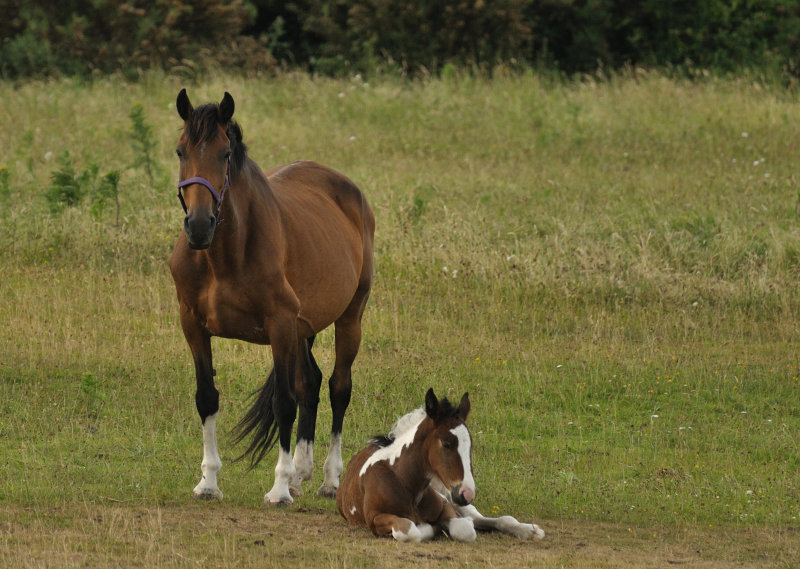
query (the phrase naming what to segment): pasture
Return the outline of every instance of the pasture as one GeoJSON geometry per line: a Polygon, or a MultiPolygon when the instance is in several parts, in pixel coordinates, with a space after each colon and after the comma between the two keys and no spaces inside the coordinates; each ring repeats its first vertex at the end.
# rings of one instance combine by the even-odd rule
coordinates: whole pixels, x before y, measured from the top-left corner
{"type": "MultiPolygon", "coordinates": [[[[428,81],[312,79],[302,74],[252,80],[227,75],[190,83],[153,72],[134,84],[115,79],[0,84],[0,268],[0,473],[0,564],[20,567],[133,565],[186,567],[195,565],[361,567],[428,566],[619,566],[788,567],[800,556],[800,286],[800,185],[797,178],[800,114],[796,93],[752,79],[700,78],[694,83],[656,73],[634,72],[609,79],[560,82],[533,75],[499,75],[491,81],[458,75],[428,81]],[[344,434],[344,460],[422,401],[428,387],[454,399],[469,390],[478,508],[486,514],[507,513],[541,526],[548,535],[542,543],[481,534],[475,544],[433,543],[409,547],[375,539],[341,520],[333,502],[316,497],[331,419],[326,387],[322,388],[314,479],[292,509],[277,511],[260,506],[273,478],[275,451],[251,473],[226,435],[271,367],[267,348],[219,339],[214,344],[220,404],[221,503],[191,503],[191,491],[199,478],[202,447],[191,358],[178,324],[177,302],[166,262],[184,220],[173,186],[178,174],[174,147],[181,125],[173,101],[183,85],[197,104],[231,92],[250,155],[263,167],[313,158],[346,174],[363,189],[376,215],[376,271],[344,434]],[[119,222],[110,208],[94,216],[88,200],[52,214],[44,197],[66,149],[77,174],[96,163],[100,175],[119,170],[119,222]],[[129,112],[139,102],[152,129],[155,184],[134,158],[129,112]]],[[[318,337],[315,354],[326,380],[331,371],[333,336],[328,331],[318,337]]]]}

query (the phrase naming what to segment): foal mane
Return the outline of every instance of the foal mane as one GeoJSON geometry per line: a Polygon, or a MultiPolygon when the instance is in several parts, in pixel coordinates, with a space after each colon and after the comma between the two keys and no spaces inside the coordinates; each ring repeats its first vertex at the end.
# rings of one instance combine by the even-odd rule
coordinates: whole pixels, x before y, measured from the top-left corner
{"type": "MultiPolygon", "coordinates": [[[[388,434],[377,435],[371,438],[367,444],[381,448],[391,445],[397,438],[411,429],[416,427],[428,416],[424,407],[420,407],[399,418],[388,434]]],[[[451,404],[447,398],[443,398],[439,403],[437,422],[458,416],[458,409],[451,404]]]]}
{"type": "MultiPolygon", "coordinates": [[[[190,143],[194,145],[209,142],[217,133],[219,110],[219,103],[208,103],[199,106],[193,110],[191,120],[187,122],[185,131],[190,143]]],[[[233,174],[240,172],[247,156],[247,148],[242,138],[242,130],[236,121],[232,120],[228,124],[226,132],[231,144],[231,169],[233,174]]]]}

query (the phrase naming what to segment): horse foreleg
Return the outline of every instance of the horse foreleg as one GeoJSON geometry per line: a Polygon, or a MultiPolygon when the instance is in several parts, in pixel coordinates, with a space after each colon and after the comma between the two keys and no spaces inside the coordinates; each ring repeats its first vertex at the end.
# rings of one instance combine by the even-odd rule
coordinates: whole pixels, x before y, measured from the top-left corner
{"type": "Polygon", "coordinates": [[[295,394],[295,371],[297,359],[297,336],[294,315],[284,326],[273,325],[269,333],[272,344],[273,359],[275,378],[275,387],[272,404],[278,428],[279,455],[275,471],[274,483],[271,489],[265,496],[264,501],[265,505],[287,506],[293,503],[290,491],[290,484],[294,479],[296,471],[291,454],[291,445],[292,429],[297,413],[297,402],[295,394]]]}
{"type": "Polygon", "coordinates": [[[188,313],[182,311],[182,323],[185,335],[193,355],[197,384],[197,388],[195,397],[196,407],[201,419],[203,436],[203,458],[201,464],[202,478],[193,491],[193,497],[197,499],[222,499],[223,495],[218,487],[217,478],[222,466],[218,450],[216,436],[216,420],[219,407],[219,394],[214,385],[214,372],[212,362],[211,346],[209,335],[202,332],[188,313]]]}
{"type": "Polygon", "coordinates": [[[456,512],[448,501],[432,488],[428,487],[416,507],[420,518],[444,529],[453,540],[463,542],[471,542],[476,540],[476,532],[471,520],[458,517],[456,512]]]}
{"type": "Polygon", "coordinates": [[[483,531],[498,531],[504,533],[523,539],[527,539],[533,537],[536,539],[543,539],[545,535],[544,531],[537,525],[520,522],[513,517],[508,515],[495,518],[489,518],[485,517],[472,505],[466,506],[456,506],[457,513],[461,518],[471,520],[474,525],[475,529],[483,531]]]}
{"type": "Polygon", "coordinates": [[[391,536],[396,540],[400,542],[418,542],[431,540],[434,536],[436,532],[433,526],[427,523],[415,524],[412,520],[387,513],[383,513],[375,516],[372,521],[371,528],[376,535],[386,537],[391,536]]]}

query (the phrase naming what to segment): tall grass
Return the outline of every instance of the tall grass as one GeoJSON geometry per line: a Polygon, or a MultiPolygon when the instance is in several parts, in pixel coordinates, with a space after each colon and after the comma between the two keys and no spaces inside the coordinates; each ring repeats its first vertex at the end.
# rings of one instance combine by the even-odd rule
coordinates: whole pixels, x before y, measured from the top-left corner
{"type": "MultiPolygon", "coordinates": [[[[709,78],[691,83],[654,72],[561,84],[532,74],[476,79],[466,75],[420,82],[311,79],[301,74],[261,80],[224,77],[188,86],[193,102],[219,100],[225,89],[233,94],[250,153],[264,167],[307,157],[342,170],[364,189],[377,216],[375,289],[365,318],[363,350],[356,364],[355,390],[345,429],[346,455],[421,401],[427,386],[453,398],[470,391],[479,509],[502,510],[524,518],[609,520],[629,524],[758,526],[798,525],[800,386],[796,350],[800,308],[800,194],[794,170],[800,115],[795,94],[750,80],[709,78]]],[[[8,176],[0,236],[0,363],[2,451],[1,499],[13,504],[124,501],[139,504],[183,503],[198,477],[201,447],[190,358],[177,323],[177,305],[165,261],[183,223],[173,187],[149,184],[146,171],[131,166],[129,111],[140,103],[154,134],[156,167],[176,173],[172,149],[181,126],[172,103],[181,83],[153,73],[134,85],[111,78],[84,85],[68,81],[1,85],[0,150],[8,176]],[[120,224],[94,219],[87,203],[50,215],[43,194],[62,151],[69,150],[77,171],[97,162],[101,174],[119,170],[120,224]]],[[[234,424],[270,366],[267,349],[220,340],[215,345],[223,429],[234,424]]],[[[230,461],[237,454],[223,437],[222,490],[233,504],[257,505],[271,481],[271,463],[255,474],[230,461]]],[[[332,333],[325,332],[314,349],[325,374],[332,368],[332,333]]],[[[330,413],[323,404],[318,429],[320,454],[325,447],[330,413]]],[[[307,495],[306,502],[331,509],[332,505],[307,495]]]]}

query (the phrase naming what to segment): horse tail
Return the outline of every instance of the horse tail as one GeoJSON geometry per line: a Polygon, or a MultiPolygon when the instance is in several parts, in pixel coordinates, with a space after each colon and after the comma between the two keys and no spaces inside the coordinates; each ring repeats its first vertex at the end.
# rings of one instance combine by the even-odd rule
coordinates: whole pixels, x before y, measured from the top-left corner
{"type": "Polygon", "coordinates": [[[250,394],[254,401],[251,407],[239,423],[233,428],[234,444],[237,444],[253,432],[253,438],[249,446],[244,453],[234,460],[238,462],[249,455],[250,459],[249,471],[254,469],[276,443],[278,426],[273,409],[273,397],[275,389],[275,370],[273,369],[261,389],[250,394]]]}

